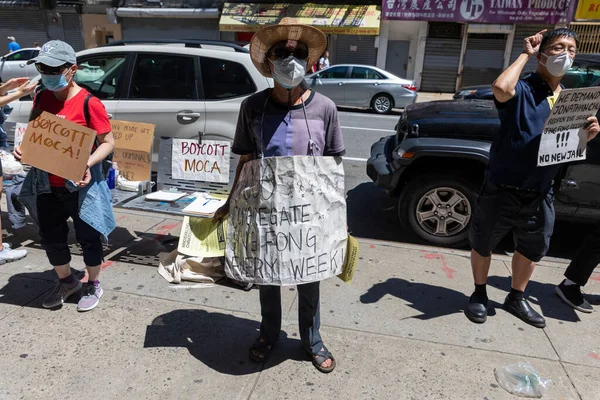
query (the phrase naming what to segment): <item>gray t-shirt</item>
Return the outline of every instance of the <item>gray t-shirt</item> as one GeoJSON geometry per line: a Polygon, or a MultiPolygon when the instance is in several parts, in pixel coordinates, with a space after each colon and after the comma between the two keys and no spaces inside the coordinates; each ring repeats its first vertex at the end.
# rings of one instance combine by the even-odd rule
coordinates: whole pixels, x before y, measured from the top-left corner
{"type": "Polygon", "coordinates": [[[261,154],[265,157],[310,155],[310,139],[314,142],[312,155],[319,156],[342,156],[345,152],[342,133],[340,128],[336,106],[330,99],[318,93],[312,92],[304,104],[290,108],[274,101],[269,94],[271,90],[267,89],[251,96],[242,102],[232,150],[236,154],[242,155],[253,154],[257,156],[261,154]]]}

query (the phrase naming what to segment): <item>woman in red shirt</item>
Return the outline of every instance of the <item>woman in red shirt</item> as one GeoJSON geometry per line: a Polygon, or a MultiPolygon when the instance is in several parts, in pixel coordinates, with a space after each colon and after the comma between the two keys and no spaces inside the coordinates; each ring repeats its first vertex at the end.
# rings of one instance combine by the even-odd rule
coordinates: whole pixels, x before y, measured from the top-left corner
{"type": "MultiPolygon", "coordinates": [[[[79,199],[81,191],[69,190],[64,179],[48,173],[50,193],[38,194],[36,200],[38,220],[43,247],[59,278],[54,290],[43,302],[44,308],[54,308],[62,305],[67,298],[82,289],[82,284],[72,273],[70,263],[71,257],[68,245],[68,217],[72,218],[76,233],[77,240],[81,246],[89,277],[88,283],[84,285],[82,296],[78,304],[78,311],[87,311],[96,307],[103,292],[99,282],[100,269],[103,258],[103,248],[100,233],[80,218],[79,199]]],[[[114,150],[114,141],[108,115],[102,103],[76,84],[73,78],[77,70],[76,54],[72,47],[64,42],[56,40],[47,43],[41,48],[39,55],[27,63],[35,63],[46,89],[37,94],[31,119],[35,118],[43,110],[97,131],[97,146],[89,158],[87,168],[81,181],[75,183],[79,189],[85,188],[92,179],[90,168],[102,162],[114,150]]],[[[20,149],[16,148],[15,156],[20,158],[20,149]]],[[[113,208],[110,203],[103,206],[113,208]]]]}

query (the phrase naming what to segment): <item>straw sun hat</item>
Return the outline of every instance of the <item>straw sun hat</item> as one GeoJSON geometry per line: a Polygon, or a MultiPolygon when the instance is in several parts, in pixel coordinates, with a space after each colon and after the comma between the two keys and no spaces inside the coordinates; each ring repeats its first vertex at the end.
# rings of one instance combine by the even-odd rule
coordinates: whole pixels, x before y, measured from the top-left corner
{"type": "Polygon", "coordinates": [[[275,44],[282,41],[292,40],[304,43],[308,48],[307,68],[311,66],[318,61],[327,48],[327,39],[324,33],[318,29],[309,25],[294,24],[290,18],[284,17],[279,24],[265,27],[256,32],[252,38],[250,44],[250,54],[252,61],[261,74],[266,77],[272,77],[272,73],[267,68],[264,62],[267,51],[275,44]]]}

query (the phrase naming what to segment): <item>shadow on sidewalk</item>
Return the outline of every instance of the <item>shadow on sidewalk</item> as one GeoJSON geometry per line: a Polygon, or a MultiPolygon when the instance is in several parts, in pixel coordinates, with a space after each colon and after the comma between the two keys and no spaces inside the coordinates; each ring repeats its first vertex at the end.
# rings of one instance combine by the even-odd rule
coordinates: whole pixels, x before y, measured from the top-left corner
{"type": "MultiPolygon", "coordinates": [[[[443,287],[435,286],[417,282],[411,282],[397,278],[391,278],[384,282],[376,284],[360,297],[361,304],[372,304],[377,302],[382,299],[385,295],[391,295],[410,303],[409,307],[421,312],[422,314],[411,318],[423,320],[427,320],[457,313],[462,313],[469,300],[469,296],[457,291],[443,287]]],[[[488,315],[493,317],[496,313],[496,308],[501,308],[501,304],[490,301],[488,307],[488,315]]]]}
{"type": "Polygon", "coordinates": [[[253,320],[241,318],[232,315],[193,309],[186,310],[176,310],[156,317],[147,328],[144,344],[144,348],[178,347],[187,348],[191,355],[209,367],[218,372],[230,375],[244,375],[256,373],[261,370],[262,365],[267,369],[279,365],[287,359],[301,359],[300,341],[287,338],[285,331],[267,363],[263,364],[257,364],[251,361],[248,356],[250,347],[259,335],[259,323],[253,320]]]}
{"type": "MultiPolygon", "coordinates": [[[[574,309],[562,302],[556,293],[554,288],[561,282],[551,283],[542,283],[532,280],[528,283],[525,295],[526,299],[531,303],[537,305],[544,317],[567,322],[576,322],[580,321],[579,315],[574,309]]],[[[488,279],[488,284],[492,285],[502,290],[509,292],[511,287],[511,277],[490,276],[488,279]]]]}

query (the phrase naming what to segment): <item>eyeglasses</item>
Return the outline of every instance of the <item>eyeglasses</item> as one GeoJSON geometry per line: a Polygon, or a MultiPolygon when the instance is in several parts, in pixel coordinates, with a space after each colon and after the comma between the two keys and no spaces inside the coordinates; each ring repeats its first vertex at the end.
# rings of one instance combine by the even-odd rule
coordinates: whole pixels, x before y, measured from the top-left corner
{"type": "Polygon", "coordinates": [[[544,51],[549,50],[550,50],[555,53],[561,54],[565,52],[566,51],[568,51],[569,55],[574,56],[576,55],[577,51],[575,47],[569,47],[568,50],[565,46],[561,44],[557,44],[557,45],[550,46],[545,48],[544,51]]]}
{"type": "Polygon", "coordinates": [[[302,48],[297,48],[293,50],[290,50],[284,47],[280,47],[271,51],[268,55],[269,59],[273,56],[279,59],[283,59],[287,58],[291,56],[295,57],[301,60],[307,59],[309,54],[308,49],[302,48]]]}
{"type": "Polygon", "coordinates": [[[66,68],[71,67],[67,64],[65,64],[57,67],[53,67],[40,63],[36,63],[35,66],[36,68],[40,74],[49,75],[58,75],[62,74],[63,67],[64,68],[66,68]]]}

